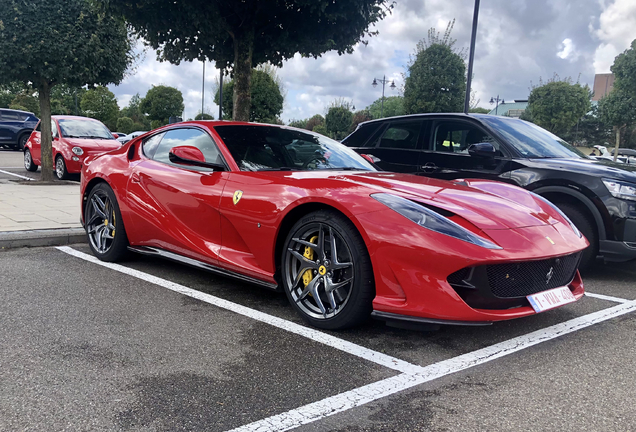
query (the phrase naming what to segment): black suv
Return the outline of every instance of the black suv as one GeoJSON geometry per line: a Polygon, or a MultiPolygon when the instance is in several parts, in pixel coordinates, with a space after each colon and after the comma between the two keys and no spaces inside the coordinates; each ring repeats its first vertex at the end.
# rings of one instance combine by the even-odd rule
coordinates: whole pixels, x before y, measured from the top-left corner
{"type": "Polygon", "coordinates": [[[22,151],[31,133],[40,120],[32,113],[23,111],[0,108],[0,146],[16,149],[22,151]]]}
{"type": "Polygon", "coordinates": [[[353,133],[343,140],[344,144],[369,157],[383,170],[423,175],[443,179],[478,178],[496,180],[515,184],[543,196],[558,206],[586,236],[591,245],[582,256],[581,268],[588,267],[599,254],[607,261],[627,261],[636,257],[636,167],[591,159],[558,137],[531,123],[511,118],[487,115],[443,114],[422,114],[388,118],[361,123],[353,133]]]}

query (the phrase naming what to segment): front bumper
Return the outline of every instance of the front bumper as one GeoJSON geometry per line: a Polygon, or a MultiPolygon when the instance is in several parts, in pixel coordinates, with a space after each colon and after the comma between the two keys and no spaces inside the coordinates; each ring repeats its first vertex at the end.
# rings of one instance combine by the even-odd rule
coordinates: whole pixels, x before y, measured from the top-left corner
{"type": "Polygon", "coordinates": [[[628,242],[605,240],[601,240],[599,243],[599,254],[603,256],[606,261],[613,262],[626,262],[636,258],[636,242],[628,242]]]}

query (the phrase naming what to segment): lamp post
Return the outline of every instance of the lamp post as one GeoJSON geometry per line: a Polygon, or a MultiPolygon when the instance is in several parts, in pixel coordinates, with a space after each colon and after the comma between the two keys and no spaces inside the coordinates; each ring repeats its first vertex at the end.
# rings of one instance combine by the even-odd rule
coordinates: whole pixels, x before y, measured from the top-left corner
{"type": "Polygon", "coordinates": [[[480,0],[475,0],[473,19],[471,39],[470,46],[468,67],[467,78],[467,84],[465,96],[464,111],[467,115],[469,111],[471,87],[473,70],[474,56],[476,39],[478,22],[478,17],[480,4],[480,0]]]}
{"type": "MultiPolygon", "coordinates": [[[[381,116],[379,117],[383,118],[383,105],[384,99],[385,85],[389,83],[389,80],[387,80],[385,75],[384,74],[382,79],[378,79],[374,78],[372,84],[374,88],[378,86],[378,80],[382,85],[382,90],[381,109],[381,116]]],[[[391,89],[395,89],[396,87],[394,81],[392,79],[390,87],[391,89]]]]}
{"type": "MultiPolygon", "coordinates": [[[[500,99],[498,94],[496,97],[497,98],[491,97],[491,100],[488,102],[492,105],[494,103],[496,103],[495,115],[498,115],[498,106],[500,103],[500,99]]],[[[503,103],[504,105],[505,101],[502,97],[501,102],[502,105],[503,103]]]]}
{"type": "Polygon", "coordinates": [[[204,109],[204,104],[205,86],[205,60],[203,60],[203,68],[202,87],[202,106],[201,113],[203,117],[204,109]]]}

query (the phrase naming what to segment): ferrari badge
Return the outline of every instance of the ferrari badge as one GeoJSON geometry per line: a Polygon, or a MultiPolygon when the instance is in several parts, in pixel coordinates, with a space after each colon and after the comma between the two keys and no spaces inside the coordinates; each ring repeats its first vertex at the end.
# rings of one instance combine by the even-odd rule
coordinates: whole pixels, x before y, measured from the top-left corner
{"type": "Polygon", "coordinates": [[[233,202],[235,206],[238,202],[239,202],[242,197],[244,191],[238,190],[236,192],[235,190],[233,197],[233,202]]]}

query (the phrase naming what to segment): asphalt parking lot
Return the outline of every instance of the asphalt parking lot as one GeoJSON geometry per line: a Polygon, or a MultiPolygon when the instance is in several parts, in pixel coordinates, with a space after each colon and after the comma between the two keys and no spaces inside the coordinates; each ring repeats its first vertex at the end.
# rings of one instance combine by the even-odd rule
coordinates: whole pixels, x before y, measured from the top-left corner
{"type": "Polygon", "coordinates": [[[41,179],[41,169],[35,172],[28,172],[24,167],[23,157],[24,157],[23,153],[19,151],[4,148],[0,148],[0,180],[24,180],[27,178],[31,178],[37,180],[41,179]]]}
{"type": "Polygon", "coordinates": [[[119,267],[95,262],[85,244],[70,247],[21,249],[0,252],[0,285],[4,300],[0,305],[0,430],[62,430],[223,431],[227,430],[374,431],[518,430],[611,431],[636,430],[636,356],[633,352],[636,332],[636,263],[604,265],[584,276],[587,291],[594,294],[576,303],[529,318],[482,327],[443,327],[436,331],[418,331],[392,328],[377,320],[344,332],[322,332],[306,327],[288,304],[285,296],[267,290],[169,262],[136,256],[119,267]]]}

